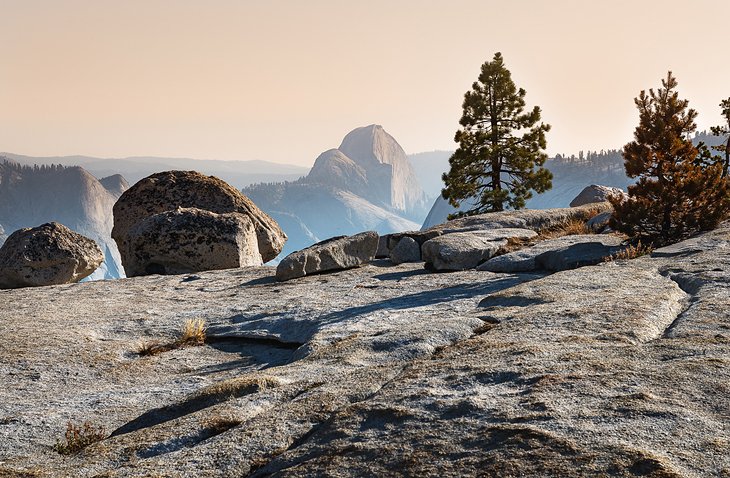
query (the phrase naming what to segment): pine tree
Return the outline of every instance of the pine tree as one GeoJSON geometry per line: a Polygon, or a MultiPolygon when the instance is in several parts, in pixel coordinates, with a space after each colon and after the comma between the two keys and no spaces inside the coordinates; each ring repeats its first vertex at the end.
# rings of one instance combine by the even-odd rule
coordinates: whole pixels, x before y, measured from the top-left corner
{"type": "Polygon", "coordinates": [[[505,206],[517,209],[524,207],[526,200],[532,197],[532,191],[540,193],[550,189],[552,176],[548,170],[542,167],[547,157],[544,151],[546,144],[545,133],[550,130],[550,125],[541,123],[541,110],[536,105],[531,111],[525,112],[525,90],[517,88],[512,80],[510,71],[505,68],[502,53],[496,53],[492,61],[483,64],[477,81],[465,95],[463,105],[463,114],[459,124],[464,127],[456,132],[455,141],[460,145],[449,160],[451,170],[442,176],[445,186],[441,195],[457,208],[465,199],[471,198],[475,204],[473,208],[457,215],[470,215],[504,210],[505,206]]]}
{"type": "Polygon", "coordinates": [[[708,164],[698,160],[701,152],[691,143],[690,134],[696,130],[696,111],[688,108],[688,101],[680,99],[676,90],[677,82],[670,71],[658,91],[641,92],[635,103],[639,111],[639,126],[635,129],[634,140],[623,148],[626,172],[629,177],[638,178],[638,182],[628,188],[630,197],[626,200],[616,197],[610,199],[615,210],[611,222],[613,228],[644,241],[660,245],[679,240],[699,231],[712,229],[730,213],[729,184],[722,176],[721,164],[708,164]]]}
{"type": "Polygon", "coordinates": [[[725,178],[728,176],[728,171],[730,168],[730,98],[729,98],[722,101],[720,104],[722,115],[725,120],[725,124],[719,126],[711,127],[711,133],[716,136],[725,136],[724,140],[724,144],[713,146],[713,149],[724,154],[725,155],[719,159],[722,165],[722,177],[725,178]]]}

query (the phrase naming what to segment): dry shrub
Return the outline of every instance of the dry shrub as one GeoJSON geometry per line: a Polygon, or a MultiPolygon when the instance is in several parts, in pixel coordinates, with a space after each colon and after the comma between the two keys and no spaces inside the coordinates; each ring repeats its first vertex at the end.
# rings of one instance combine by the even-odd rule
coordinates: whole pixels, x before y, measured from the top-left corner
{"type": "Polygon", "coordinates": [[[170,344],[162,344],[161,342],[154,340],[150,341],[146,341],[140,342],[138,346],[136,351],[138,355],[143,356],[151,356],[156,355],[169,350],[168,345],[170,344]]]}
{"type": "Polygon", "coordinates": [[[533,245],[534,241],[519,238],[515,237],[511,237],[506,240],[506,244],[500,247],[496,253],[495,256],[507,254],[524,248],[533,245]]]}
{"type": "Polygon", "coordinates": [[[103,426],[97,426],[88,421],[79,426],[69,421],[67,425],[67,429],[65,435],[65,441],[59,441],[53,446],[54,450],[63,455],[71,455],[79,452],[88,446],[102,440],[107,436],[103,426]]]}
{"type": "Polygon", "coordinates": [[[200,421],[202,428],[213,435],[219,435],[241,424],[242,420],[230,415],[225,415],[218,413],[211,415],[200,421]]]}
{"type": "Polygon", "coordinates": [[[205,321],[201,319],[188,319],[184,324],[180,336],[176,342],[177,348],[188,346],[197,346],[205,344],[206,335],[205,332],[205,321]]]}
{"type": "Polygon", "coordinates": [[[206,340],[205,325],[205,321],[201,319],[188,319],[184,323],[179,336],[175,341],[165,344],[155,340],[143,342],[138,345],[136,351],[139,356],[151,356],[176,349],[191,346],[200,346],[204,345],[206,340]]]}
{"type": "Polygon", "coordinates": [[[573,218],[565,221],[557,225],[539,231],[538,236],[539,240],[552,239],[570,235],[574,235],[595,234],[595,232],[587,226],[585,220],[576,218],[573,218]]]}
{"type": "Polygon", "coordinates": [[[643,245],[640,240],[634,245],[630,245],[618,252],[606,258],[606,262],[617,260],[624,260],[635,259],[642,256],[650,254],[653,252],[653,245],[643,245]]]}
{"type": "Polygon", "coordinates": [[[271,388],[274,388],[282,384],[278,378],[265,375],[260,376],[251,376],[234,378],[209,386],[198,392],[198,398],[205,398],[218,399],[223,398],[238,397],[254,393],[271,388]]]}

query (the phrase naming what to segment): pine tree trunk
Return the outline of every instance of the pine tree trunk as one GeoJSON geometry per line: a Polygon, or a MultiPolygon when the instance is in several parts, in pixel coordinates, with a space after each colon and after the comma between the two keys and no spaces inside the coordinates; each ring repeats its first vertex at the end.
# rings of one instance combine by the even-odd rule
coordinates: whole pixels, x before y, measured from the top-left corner
{"type": "MultiPolygon", "coordinates": [[[[493,191],[498,194],[501,190],[501,164],[498,149],[499,140],[498,133],[498,120],[497,111],[496,96],[492,94],[491,117],[491,139],[493,156],[491,160],[493,191]]],[[[493,203],[493,209],[496,211],[504,211],[504,205],[501,200],[493,203]]]]}

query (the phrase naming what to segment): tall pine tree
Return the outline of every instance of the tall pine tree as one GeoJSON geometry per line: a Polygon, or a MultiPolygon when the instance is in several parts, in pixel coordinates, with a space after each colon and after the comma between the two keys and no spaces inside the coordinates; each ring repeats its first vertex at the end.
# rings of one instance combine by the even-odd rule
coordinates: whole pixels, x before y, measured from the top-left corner
{"type": "Polygon", "coordinates": [[[641,92],[635,103],[639,111],[639,126],[635,129],[634,140],[623,148],[627,176],[638,179],[637,183],[628,188],[629,196],[627,200],[616,197],[610,199],[615,210],[610,225],[615,229],[648,242],[660,245],[679,240],[699,231],[712,229],[730,213],[729,183],[722,177],[722,167],[720,163],[708,164],[700,160],[700,151],[691,143],[690,134],[696,130],[696,111],[688,108],[688,101],[680,99],[676,91],[677,81],[669,72],[660,89],[641,92]]]}
{"type": "Polygon", "coordinates": [[[507,207],[518,209],[524,207],[526,200],[532,197],[532,190],[541,193],[551,188],[552,174],[542,167],[547,157],[544,151],[546,144],[545,133],[550,130],[550,125],[541,123],[541,110],[536,105],[531,111],[525,112],[525,90],[517,88],[512,80],[510,71],[505,67],[502,55],[498,52],[494,56],[493,61],[484,63],[477,81],[465,95],[463,105],[463,115],[460,121],[462,128],[456,132],[455,141],[460,145],[449,160],[451,170],[442,176],[445,186],[441,195],[455,207],[459,207],[462,201],[469,199],[475,204],[473,208],[457,215],[470,215],[503,210],[507,207]]]}

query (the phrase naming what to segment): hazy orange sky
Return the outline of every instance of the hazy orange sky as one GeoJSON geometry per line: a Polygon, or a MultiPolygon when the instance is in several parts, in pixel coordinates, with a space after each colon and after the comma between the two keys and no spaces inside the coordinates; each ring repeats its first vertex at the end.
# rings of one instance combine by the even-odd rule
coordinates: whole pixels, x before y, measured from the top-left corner
{"type": "Polygon", "coordinates": [[[82,154],[109,157],[149,155],[220,159],[255,159],[310,165],[319,153],[336,145],[350,129],[373,123],[382,124],[409,153],[454,148],[453,136],[458,125],[463,95],[477,77],[480,65],[501,50],[517,84],[527,90],[527,103],[542,106],[544,120],[554,126],[548,137],[549,153],[619,147],[629,140],[638,117],[632,100],[640,90],[658,86],[669,68],[678,76],[680,93],[698,112],[700,129],[720,122],[719,101],[730,96],[730,67],[725,50],[730,4],[727,0],[648,0],[616,1],[572,0],[450,1],[364,0],[249,1],[243,0],[0,0],[0,151],[32,155],[82,154]]]}

